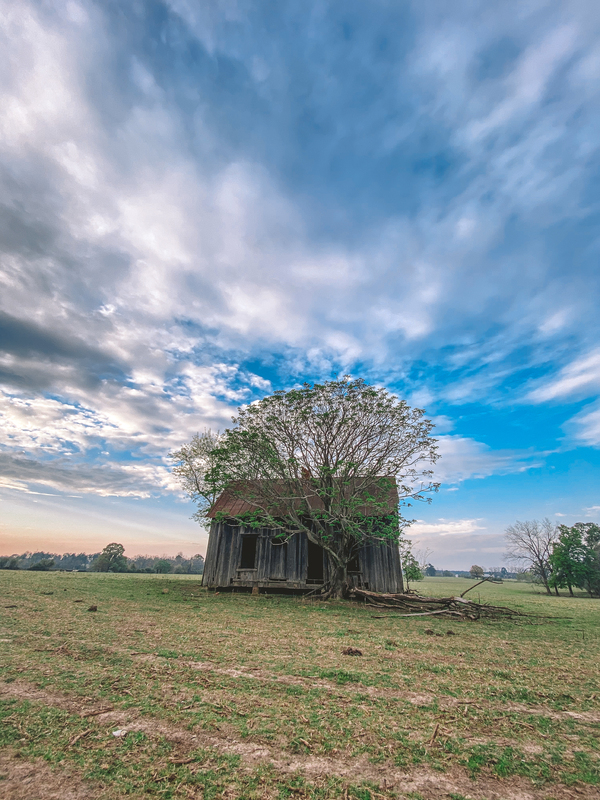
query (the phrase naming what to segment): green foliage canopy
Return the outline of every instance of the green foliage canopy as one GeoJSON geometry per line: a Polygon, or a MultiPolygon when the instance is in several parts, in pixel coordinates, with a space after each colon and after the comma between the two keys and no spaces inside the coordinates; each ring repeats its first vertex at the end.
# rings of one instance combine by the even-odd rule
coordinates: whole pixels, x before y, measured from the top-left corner
{"type": "Polygon", "coordinates": [[[128,571],[127,560],[124,555],[124,546],[118,543],[109,543],[95,561],[91,564],[91,570],[98,572],[124,572],[128,571]]]}
{"type": "Polygon", "coordinates": [[[407,583],[423,580],[424,579],[424,575],[418,562],[410,550],[404,552],[402,560],[403,564],[404,573],[407,583]]]}
{"type": "Polygon", "coordinates": [[[553,546],[549,561],[551,569],[550,585],[556,589],[566,587],[573,596],[573,587],[586,589],[592,596],[600,596],[600,527],[594,523],[577,523],[570,528],[564,525],[559,526],[559,535],[553,546]]]}

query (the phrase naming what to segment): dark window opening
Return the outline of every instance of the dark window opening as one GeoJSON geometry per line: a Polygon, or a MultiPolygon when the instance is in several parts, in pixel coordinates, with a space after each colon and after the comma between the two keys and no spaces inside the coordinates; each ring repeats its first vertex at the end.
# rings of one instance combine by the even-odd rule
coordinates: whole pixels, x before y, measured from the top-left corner
{"type": "Polygon", "coordinates": [[[307,582],[323,582],[324,576],[323,563],[324,553],[323,548],[309,540],[307,541],[308,547],[307,582]]]}
{"type": "Polygon", "coordinates": [[[240,565],[240,569],[254,569],[256,565],[256,556],[258,535],[242,535],[242,545],[240,565]]]}
{"type": "Polygon", "coordinates": [[[361,572],[359,563],[358,554],[357,554],[348,562],[347,567],[348,572],[361,572]]]}

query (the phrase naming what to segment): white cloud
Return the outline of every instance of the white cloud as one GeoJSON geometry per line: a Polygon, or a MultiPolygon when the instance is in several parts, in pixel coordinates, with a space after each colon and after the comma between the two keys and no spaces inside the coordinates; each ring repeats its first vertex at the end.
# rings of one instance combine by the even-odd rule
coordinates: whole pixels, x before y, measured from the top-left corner
{"type": "Polygon", "coordinates": [[[443,484],[451,483],[457,483],[470,479],[480,479],[495,474],[505,474],[524,471],[540,464],[540,457],[534,454],[525,454],[512,451],[493,450],[488,446],[474,439],[457,435],[443,435],[438,437],[438,446],[441,459],[434,467],[435,479],[443,484]]]}
{"type": "Polygon", "coordinates": [[[147,370],[133,371],[138,383],[134,386],[119,386],[108,383],[92,391],[80,389],[78,402],[12,392],[0,391],[0,454],[12,452],[22,454],[5,474],[12,486],[16,475],[20,489],[39,483],[68,491],[73,486],[83,493],[147,497],[153,492],[164,493],[178,490],[166,466],[167,453],[189,439],[193,433],[205,427],[221,428],[230,422],[233,401],[236,405],[248,396],[248,389],[232,389],[232,381],[258,385],[263,391],[267,384],[264,379],[241,371],[234,365],[217,364],[201,367],[184,362],[176,376],[167,381],[147,370]],[[73,465],[66,464],[65,459],[73,460],[73,465]]]}
{"type": "Polygon", "coordinates": [[[540,403],[575,396],[583,397],[595,394],[600,390],[600,349],[596,349],[577,359],[562,369],[557,377],[534,389],[527,396],[527,400],[534,403],[540,403]]]}
{"type": "MultiPolygon", "coordinates": [[[[515,277],[504,269],[479,275],[474,269],[488,248],[501,240],[514,193],[531,195],[531,187],[547,185],[554,164],[540,164],[546,151],[534,131],[516,147],[472,152],[473,163],[484,163],[486,175],[437,209],[428,204],[416,214],[383,216],[352,246],[338,242],[321,244],[311,240],[299,206],[264,167],[247,158],[225,159],[209,171],[186,144],[184,118],[157,87],[151,68],[132,55],[130,74],[145,98],[130,101],[108,146],[94,125],[96,111],[78,76],[92,72],[101,73],[113,47],[99,11],[82,3],[75,23],[42,18],[37,7],[25,5],[26,13],[10,15],[5,25],[6,44],[21,66],[3,103],[8,129],[19,131],[13,144],[21,155],[43,156],[61,188],[61,222],[72,238],[69,256],[84,264],[77,251],[92,246],[121,258],[124,269],[102,284],[104,294],[96,306],[116,328],[103,328],[105,345],[137,360],[148,327],[163,326],[177,316],[216,329],[221,346],[290,346],[321,353],[326,363],[370,359],[383,363],[398,352],[398,341],[417,343],[445,327],[450,319],[468,318],[490,300],[512,297],[515,277]],[[119,334],[116,316],[128,321],[126,337],[119,334]],[[487,198],[490,178],[498,200],[492,206],[487,198]],[[532,175],[522,176],[523,165],[531,165],[532,175]]],[[[447,82],[435,89],[448,100],[437,110],[460,130],[497,112],[482,113],[489,88],[480,89],[473,107],[464,105],[463,97],[471,95],[468,76],[479,42],[490,38],[483,23],[478,35],[466,40],[464,27],[424,25],[424,37],[415,59],[417,74],[439,74],[447,82]]],[[[497,83],[504,100],[490,104],[508,119],[525,106],[539,100],[545,86],[574,47],[574,33],[559,24],[525,51],[509,77],[497,83]]],[[[223,40],[222,17],[228,10],[199,12],[183,1],[171,4],[210,51],[221,50],[256,73],[257,52],[230,51],[223,40]]],[[[29,281],[22,280],[5,300],[8,307],[24,307],[29,281]]],[[[211,153],[219,138],[199,113],[203,141],[211,153]]],[[[70,302],[67,275],[56,262],[54,280],[70,302]]],[[[543,307],[531,325],[557,327],[543,307]]],[[[456,402],[468,399],[478,386],[457,386],[456,402]]],[[[265,61],[260,59],[261,82],[266,80],[265,61]]],[[[15,271],[27,274],[29,267],[21,262],[15,271]]],[[[563,134],[564,126],[547,125],[563,134]]]]}
{"type": "Polygon", "coordinates": [[[477,531],[485,531],[486,527],[479,524],[482,520],[480,519],[446,519],[440,518],[435,522],[429,523],[419,520],[412,524],[406,531],[411,535],[431,535],[436,534],[441,536],[454,535],[463,535],[475,533],[477,531]]]}
{"type": "Polygon", "coordinates": [[[541,322],[539,327],[540,333],[546,336],[551,336],[562,330],[568,323],[571,316],[571,309],[562,308],[550,314],[546,319],[541,322]]]}
{"type": "Polygon", "coordinates": [[[116,497],[146,499],[166,493],[180,494],[178,487],[167,467],[155,464],[87,463],[68,463],[67,459],[42,460],[20,456],[13,456],[0,452],[0,487],[15,490],[26,494],[54,496],[57,494],[70,496],[94,495],[98,497],[116,497]],[[40,491],[41,487],[53,489],[54,493],[40,491]]]}

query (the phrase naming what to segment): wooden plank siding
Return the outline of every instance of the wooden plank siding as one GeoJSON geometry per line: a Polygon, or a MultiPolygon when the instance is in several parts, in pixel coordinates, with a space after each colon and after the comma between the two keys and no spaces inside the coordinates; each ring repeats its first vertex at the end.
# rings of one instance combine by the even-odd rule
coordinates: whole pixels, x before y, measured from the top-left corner
{"type": "MultiPolygon", "coordinates": [[[[309,543],[305,534],[296,534],[282,544],[275,539],[271,529],[248,529],[221,521],[212,520],[203,577],[203,585],[215,589],[252,588],[256,586],[273,590],[279,589],[309,591],[319,587],[321,580],[310,576],[320,573],[319,564],[313,565],[309,575],[309,543]],[[256,547],[253,567],[242,563],[242,546],[245,537],[256,537],[256,547]]],[[[403,588],[400,558],[397,546],[373,543],[363,547],[358,553],[358,569],[349,573],[353,583],[373,591],[392,592],[401,592],[403,588]]],[[[323,550],[311,547],[311,554],[318,559],[322,559],[322,581],[326,581],[328,576],[328,563],[323,550]]],[[[244,551],[245,555],[252,551],[253,545],[250,541],[244,551]]]]}

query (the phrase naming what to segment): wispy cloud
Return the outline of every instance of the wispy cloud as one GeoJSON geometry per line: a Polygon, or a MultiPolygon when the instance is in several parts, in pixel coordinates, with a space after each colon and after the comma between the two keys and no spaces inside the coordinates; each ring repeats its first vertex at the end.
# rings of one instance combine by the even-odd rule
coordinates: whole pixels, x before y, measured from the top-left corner
{"type": "Polygon", "coordinates": [[[537,403],[552,401],[568,398],[587,397],[598,394],[600,390],[600,348],[594,350],[578,358],[563,368],[556,377],[551,379],[529,392],[527,398],[530,402],[537,403]]]}
{"type": "Polygon", "coordinates": [[[454,435],[444,435],[438,437],[438,446],[441,460],[435,467],[435,479],[445,484],[454,484],[470,479],[481,479],[496,474],[505,474],[521,472],[540,466],[543,462],[543,457],[536,453],[521,453],[513,451],[499,450],[494,450],[483,443],[471,438],[454,435]]]}
{"type": "Polygon", "coordinates": [[[595,447],[600,446],[600,407],[597,403],[592,406],[591,411],[589,406],[569,421],[566,427],[573,435],[576,442],[580,442],[588,446],[595,447]]]}

